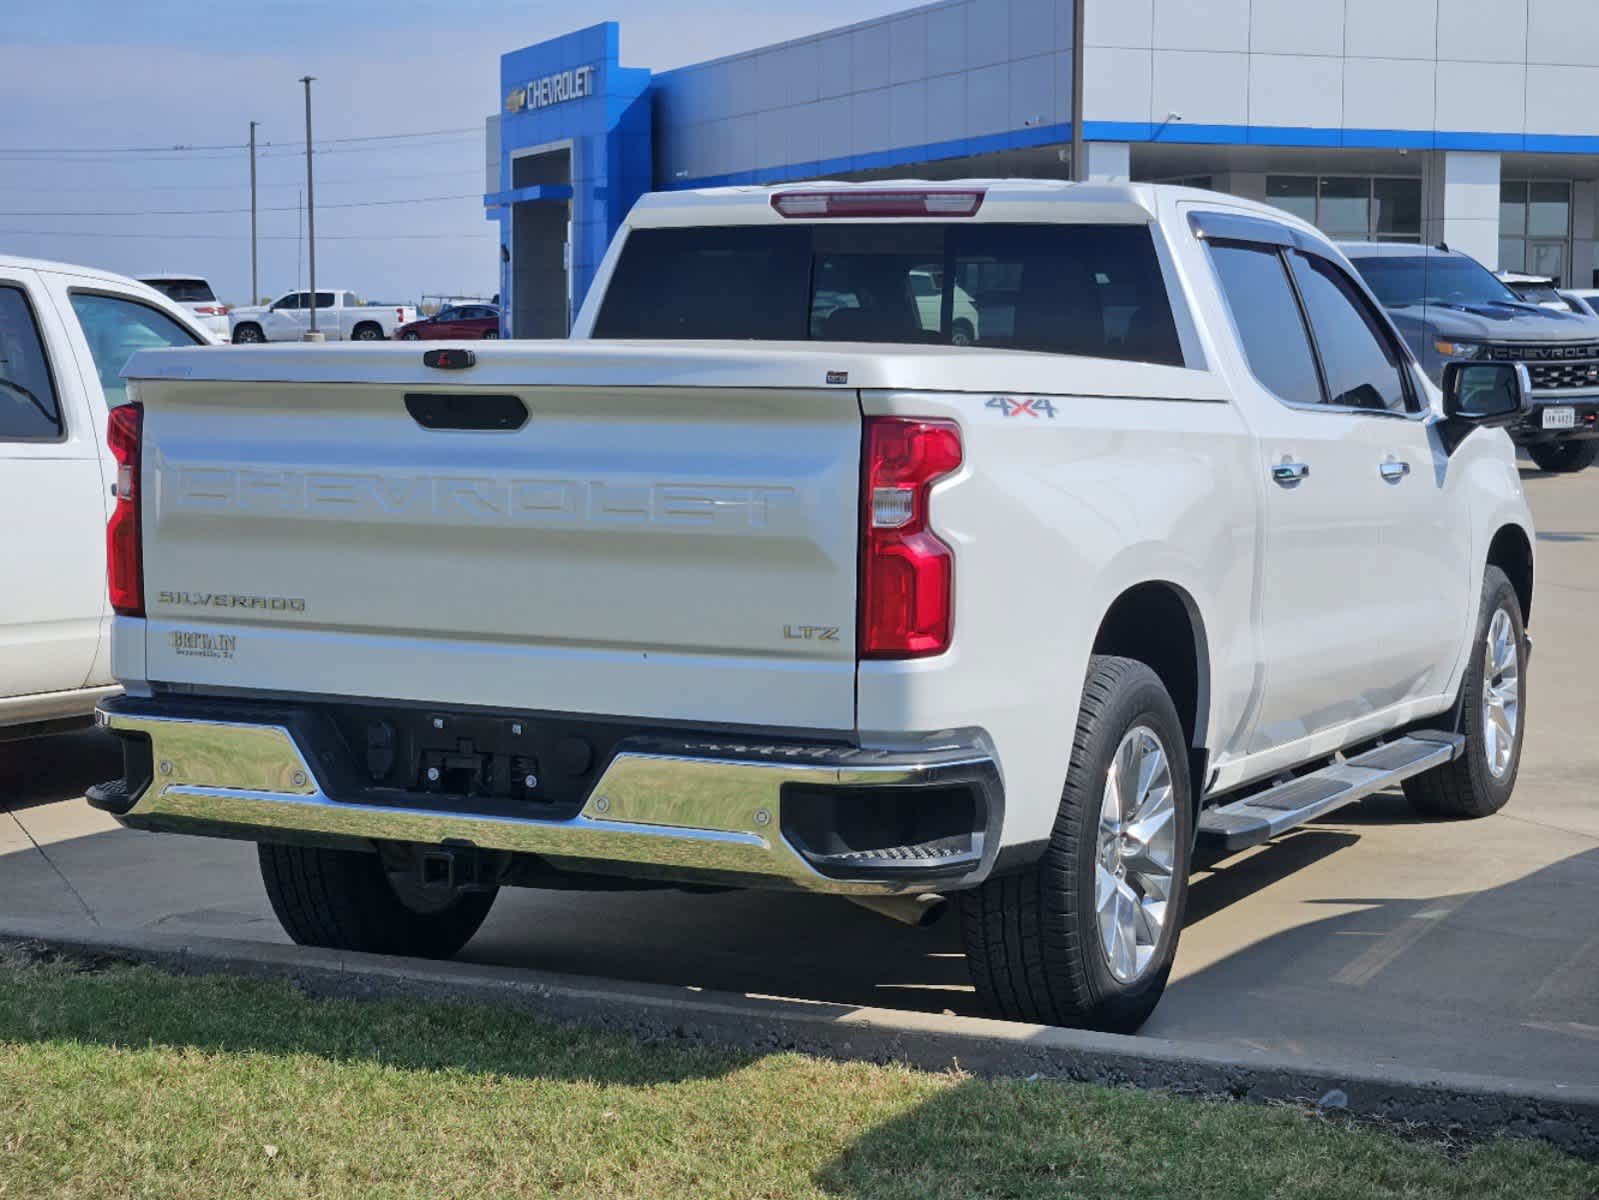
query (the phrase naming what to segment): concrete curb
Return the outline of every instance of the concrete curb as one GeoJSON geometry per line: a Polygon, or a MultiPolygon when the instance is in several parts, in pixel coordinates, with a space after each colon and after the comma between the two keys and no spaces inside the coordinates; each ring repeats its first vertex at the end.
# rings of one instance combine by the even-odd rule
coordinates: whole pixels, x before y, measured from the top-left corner
{"type": "Polygon", "coordinates": [[[178,974],[237,974],[290,981],[314,996],[367,999],[404,997],[501,1005],[547,1019],[576,1022],[650,1037],[695,1040],[759,1052],[794,1051],[841,1059],[900,1062],[930,1070],[958,1068],[983,1076],[1038,1076],[1233,1098],[1314,1105],[1331,1091],[1343,1092],[1351,1114],[1479,1135],[1505,1134],[1539,1138],[1586,1157],[1599,1157],[1599,1088],[1372,1064],[1317,1062],[1164,1039],[1111,1035],[983,1019],[769,998],[454,962],[434,962],[161,932],[0,918],[0,943],[32,943],[71,957],[108,957],[147,963],[178,974]]]}

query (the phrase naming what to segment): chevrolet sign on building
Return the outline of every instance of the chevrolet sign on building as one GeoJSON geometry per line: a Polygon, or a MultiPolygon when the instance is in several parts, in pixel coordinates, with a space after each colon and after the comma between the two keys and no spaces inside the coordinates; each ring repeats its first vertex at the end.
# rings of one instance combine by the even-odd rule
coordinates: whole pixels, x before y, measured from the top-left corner
{"type": "Polygon", "coordinates": [[[506,95],[505,107],[508,112],[515,113],[530,109],[538,109],[592,95],[595,66],[585,65],[529,81],[524,85],[512,88],[506,95]]]}

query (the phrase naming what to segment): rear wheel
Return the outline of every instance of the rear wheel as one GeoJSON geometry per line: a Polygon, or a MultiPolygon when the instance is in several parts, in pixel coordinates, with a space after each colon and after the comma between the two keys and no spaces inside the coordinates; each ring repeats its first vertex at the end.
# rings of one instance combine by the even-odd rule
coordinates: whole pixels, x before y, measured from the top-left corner
{"type": "Polygon", "coordinates": [[[491,340],[498,339],[500,335],[497,330],[488,330],[483,333],[482,337],[486,340],[491,340]]]}
{"type": "Polygon", "coordinates": [[[1486,571],[1476,633],[1458,707],[1459,727],[1465,738],[1465,750],[1459,758],[1403,782],[1404,791],[1414,810],[1429,815],[1451,818],[1479,818],[1497,812],[1509,800],[1518,771],[1525,726],[1526,641],[1519,597],[1501,569],[1491,566],[1486,571]]]}
{"type": "Polygon", "coordinates": [[[1599,461],[1599,437],[1528,445],[1525,450],[1539,469],[1556,473],[1569,473],[1582,470],[1599,461]]]}
{"type": "Polygon", "coordinates": [[[991,880],[963,897],[963,938],[973,982],[984,1003],[998,1015],[1012,1019],[1121,1032],[1135,1032],[1157,1005],[1172,967],[1184,911],[1193,817],[1185,738],[1174,705],[1159,678],[1147,665],[1121,657],[1092,658],[1075,735],[1072,759],[1052,836],[1042,857],[1023,870],[991,880]]]}
{"type": "Polygon", "coordinates": [[[249,324],[241,324],[234,329],[231,340],[236,344],[246,344],[261,343],[265,341],[264,335],[259,325],[249,324]]]}
{"type": "Polygon", "coordinates": [[[420,339],[420,335],[414,331],[406,331],[400,335],[401,340],[415,341],[420,339]]]}
{"type": "Polygon", "coordinates": [[[353,340],[384,340],[382,328],[378,325],[367,321],[356,326],[352,333],[353,340]]]}
{"type": "Polygon", "coordinates": [[[298,944],[354,951],[444,959],[457,953],[478,930],[492,906],[497,890],[454,891],[422,888],[412,877],[389,874],[380,855],[356,851],[262,844],[258,846],[261,873],[271,905],[285,932],[298,944]]]}

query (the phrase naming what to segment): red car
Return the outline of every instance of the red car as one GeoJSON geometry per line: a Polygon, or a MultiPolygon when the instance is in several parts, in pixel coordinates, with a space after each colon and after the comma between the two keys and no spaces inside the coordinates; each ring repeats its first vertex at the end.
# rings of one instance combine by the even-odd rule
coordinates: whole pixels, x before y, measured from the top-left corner
{"type": "Polygon", "coordinates": [[[432,317],[420,319],[402,326],[396,330],[395,337],[404,340],[443,340],[492,339],[500,337],[500,310],[492,305],[463,305],[444,308],[432,317]]]}

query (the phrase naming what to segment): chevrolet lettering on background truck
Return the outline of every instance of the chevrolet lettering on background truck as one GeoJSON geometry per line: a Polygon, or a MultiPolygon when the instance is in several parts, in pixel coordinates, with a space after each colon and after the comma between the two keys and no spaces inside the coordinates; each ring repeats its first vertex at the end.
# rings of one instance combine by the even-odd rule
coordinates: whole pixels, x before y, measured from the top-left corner
{"type": "Polygon", "coordinates": [[[254,840],[272,907],[298,943],[392,953],[449,956],[472,938],[502,886],[781,888],[842,895],[910,921],[957,909],[975,988],[994,1013],[1017,1019],[1132,1031],[1155,1007],[1173,964],[1194,848],[1238,851],[1390,785],[1435,816],[1482,817],[1507,803],[1517,774],[1525,721],[1534,538],[1506,426],[1530,406],[1526,365],[1495,360],[1447,363],[1435,389],[1342,254],[1311,226],[1262,205],[1183,188],[1004,180],[691,190],[642,199],[613,243],[568,342],[504,342],[471,351],[281,346],[245,353],[149,351],[128,367],[134,401],[112,417],[122,478],[110,531],[115,670],[128,695],[101,704],[101,722],[124,743],[125,776],[91,795],[129,827],[254,840]]]}

